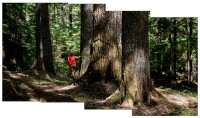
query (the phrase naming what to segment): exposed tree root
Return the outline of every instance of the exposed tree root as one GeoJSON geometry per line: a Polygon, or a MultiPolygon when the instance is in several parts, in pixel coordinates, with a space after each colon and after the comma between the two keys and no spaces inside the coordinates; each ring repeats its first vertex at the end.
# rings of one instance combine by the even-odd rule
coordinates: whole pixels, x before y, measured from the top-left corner
{"type": "Polygon", "coordinates": [[[14,85],[13,84],[11,80],[7,79],[3,79],[3,87],[4,85],[3,90],[4,88],[3,93],[3,100],[5,101],[15,98],[14,100],[26,101],[27,99],[20,93],[16,91],[18,90],[16,90],[14,85]]]}
{"type": "Polygon", "coordinates": [[[115,89],[117,90],[103,101],[105,104],[116,104],[116,103],[120,102],[121,98],[120,92],[119,89],[115,89]]]}
{"type": "Polygon", "coordinates": [[[50,75],[50,73],[49,75],[47,71],[39,71],[35,69],[33,69],[31,70],[36,77],[37,78],[44,79],[45,80],[52,81],[53,79],[50,75]]]}
{"type": "Polygon", "coordinates": [[[155,98],[167,100],[168,99],[164,96],[153,87],[152,92],[151,90],[152,97],[156,97],[155,98]]]}
{"type": "Polygon", "coordinates": [[[74,83],[76,83],[80,85],[86,85],[87,87],[88,83],[87,80],[86,80],[79,78],[77,79],[75,79],[72,83],[76,84],[74,83]]]}
{"type": "MultiPolygon", "coordinates": [[[[105,104],[115,104],[120,103],[120,106],[118,106],[122,108],[126,108],[130,109],[134,108],[134,103],[130,102],[132,101],[126,100],[125,99],[122,103],[122,97],[118,88],[117,90],[116,88],[115,92],[108,97],[103,101],[101,101],[105,104]]],[[[156,102],[154,101],[155,99],[159,100],[163,100],[167,102],[169,102],[169,100],[163,95],[154,88],[153,88],[151,92],[152,98],[150,100],[149,104],[152,104],[156,102]]],[[[142,105],[142,102],[141,104],[139,103],[136,105],[142,105]]]]}

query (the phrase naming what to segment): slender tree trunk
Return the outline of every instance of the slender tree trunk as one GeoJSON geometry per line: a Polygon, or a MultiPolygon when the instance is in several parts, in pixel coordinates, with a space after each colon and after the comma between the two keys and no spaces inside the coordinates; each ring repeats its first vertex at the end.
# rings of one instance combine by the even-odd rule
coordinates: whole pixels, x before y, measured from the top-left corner
{"type": "Polygon", "coordinates": [[[66,28],[66,19],[65,21],[66,14],[64,13],[66,13],[65,9],[64,4],[62,4],[61,9],[61,15],[62,13],[61,17],[62,21],[62,26],[65,31],[66,28]]]}
{"type": "MultiPolygon", "coordinates": [[[[159,50],[158,54],[157,52],[156,57],[157,55],[157,72],[159,76],[161,76],[162,62],[162,53],[160,51],[160,50],[159,50]]],[[[161,49],[160,45],[161,43],[161,39],[162,41],[161,36],[162,38],[162,32],[161,25],[162,21],[161,23],[162,18],[160,18],[160,20],[159,18],[157,22],[158,26],[158,36],[157,43],[155,44],[159,45],[159,48],[160,49],[161,49]]]]}
{"type": "Polygon", "coordinates": [[[122,62],[123,68],[123,76],[125,83],[125,98],[123,104],[123,105],[128,106],[133,106],[135,102],[136,103],[140,104],[141,103],[149,103],[150,101],[150,93],[152,85],[151,86],[150,75],[149,54],[148,32],[148,12],[139,12],[133,11],[135,12],[131,12],[127,11],[129,12],[123,12],[122,15],[122,24],[123,22],[122,31],[122,44],[123,64],[122,62]]]}
{"type": "Polygon", "coordinates": [[[192,80],[192,61],[191,57],[192,53],[191,55],[192,52],[191,47],[191,43],[190,43],[192,39],[193,27],[193,20],[194,19],[190,18],[189,27],[190,28],[189,37],[187,41],[187,63],[188,77],[188,84],[189,86],[192,80]]]}
{"type": "Polygon", "coordinates": [[[170,57],[168,64],[169,62],[169,68],[170,76],[170,80],[173,76],[172,72],[173,74],[173,63],[172,65],[173,59],[173,52],[174,50],[172,38],[172,33],[170,30],[169,35],[169,39],[168,37],[170,45],[170,50],[169,59],[170,57]]]}
{"type": "MultiPolygon", "coordinates": [[[[3,60],[3,64],[4,66],[6,56],[5,47],[4,48],[5,42],[5,40],[9,39],[7,37],[9,36],[5,33],[3,33],[3,37],[2,44],[3,42],[2,49],[2,58],[3,56],[2,60],[3,58],[2,62],[3,60]]],[[[3,11],[3,24],[7,24],[7,5],[5,2],[3,5],[2,3],[3,11]]]]}
{"type": "MultiPolygon", "coordinates": [[[[69,5],[69,29],[71,30],[72,28],[72,7],[73,6],[69,5]]],[[[70,30],[69,35],[71,38],[72,34],[72,33],[70,30]]]]}
{"type": "Polygon", "coordinates": [[[177,30],[176,21],[177,23],[176,17],[173,21],[173,50],[174,48],[173,53],[173,80],[176,80],[176,65],[177,57],[176,52],[177,54],[176,50],[177,46],[177,40],[176,42],[177,36],[177,30]]]}

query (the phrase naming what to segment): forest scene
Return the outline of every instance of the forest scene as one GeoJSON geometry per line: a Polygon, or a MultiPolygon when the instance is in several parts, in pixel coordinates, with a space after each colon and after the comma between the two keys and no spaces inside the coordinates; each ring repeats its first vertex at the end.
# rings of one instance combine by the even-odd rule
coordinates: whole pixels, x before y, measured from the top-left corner
{"type": "Polygon", "coordinates": [[[198,116],[198,111],[198,51],[197,43],[198,35],[198,17],[150,17],[150,11],[106,11],[106,4],[78,4],[56,3],[3,3],[2,6],[2,67],[2,98],[3,102],[23,101],[30,102],[84,102],[85,109],[132,109],[132,116],[198,116]]]}

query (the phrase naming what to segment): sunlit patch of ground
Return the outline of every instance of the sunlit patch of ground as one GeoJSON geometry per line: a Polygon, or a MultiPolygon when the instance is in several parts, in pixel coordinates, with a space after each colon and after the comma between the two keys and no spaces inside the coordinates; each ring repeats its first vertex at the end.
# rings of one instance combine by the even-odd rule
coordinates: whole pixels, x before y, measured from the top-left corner
{"type": "MultiPolygon", "coordinates": [[[[9,101],[16,101],[14,100],[20,101],[20,100],[24,101],[51,102],[85,102],[85,109],[129,109],[120,106],[119,104],[115,105],[104,103],[105,99],[110,95],[107,91],[108,91],[106,86],[99,83],[95,83],[87,86],[82,86],[77,84],[73,84],[68,80],[64,81],[65,78],[61,78],[62,82],[58,80],[50,81],[39,81],[32,79],[26,79],[34,76],[26,73],[21,73],[6,71],[3,77],[4,83],[8,83],[4,86],[4,99],[2,100],[9,101]],[[20,95],[14,95],[14,93],[18,94],[20,95]]],[[[157,98],[151,98],[154,100],[151,105],[135,106],[132,110],[132,115],[141,116],[152,116],[157,115],[155,116],[176,115],[197,115],[198,102],[198,98],[183,95],[170,92],[161,88],[157,88],[157,92],[158,91],[168,98],[168,102],[156,99],[157,98]]]]}
{"type": "Polygon", "coordinates": [[[176,103],[176,104],[185,106],[186,107],[190,107],[193,103],[193,105],[196,104],[197,106],[198,101],[199,100],[194,97],[186,96],[174,93],[171,93],[166,90],[157,88],[158,91],[168,98],[170,102],[176,103]]]}
{"type": "Polygon", "coordinates": [[[37,87],[41,87],[44,91],[45,92],[60,92],[69,90],[74,89],[79,86],[77,85],[72,84],[68,85],[65,85],[59,86],[55,84],[53,85],[40,85],[37,87]]]}

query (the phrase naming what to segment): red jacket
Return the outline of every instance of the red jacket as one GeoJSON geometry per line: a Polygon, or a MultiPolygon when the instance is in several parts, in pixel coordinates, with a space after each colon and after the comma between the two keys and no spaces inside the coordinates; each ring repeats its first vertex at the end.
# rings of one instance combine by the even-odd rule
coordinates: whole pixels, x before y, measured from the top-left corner
{"type": "Polygon", "coordinates": [[[72,64],[76,64],[76,59],[74,55],[72,57],[71,54],[68,58],[68,65],[71,66],[72,64]]]}

